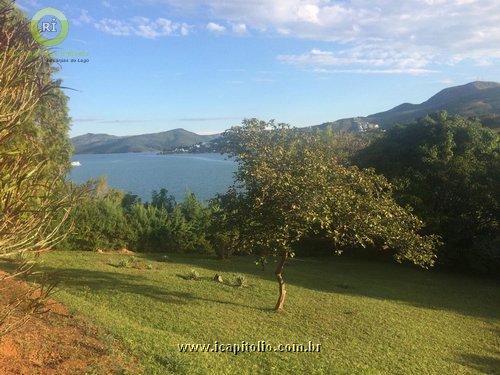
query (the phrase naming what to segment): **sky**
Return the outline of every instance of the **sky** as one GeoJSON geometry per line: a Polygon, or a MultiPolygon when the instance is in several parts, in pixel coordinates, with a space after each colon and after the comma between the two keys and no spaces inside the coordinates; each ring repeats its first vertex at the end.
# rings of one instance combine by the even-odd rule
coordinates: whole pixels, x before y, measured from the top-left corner
{"type": "Polygon", "coordinates": [[[296,126],[308,126],[347,117],[362,116],[386,110],[404,102],[420,103],[444,88],[477,80],[500,81],[500,1],[495,0],[112,0],[19,0],[15,3],[31,18],[39,10],[48,7],[59,9],[70,20],[67,39],[52,49],[56,58],[82,56],[75,61],[61,62],[57,77],[63,80],[69,100],[73,136],[89,133],[104,133],[118,135],[142,134],[182,128],[202,134],[216,133],[240,123],[243,118],[273,119],[296,126]]]}

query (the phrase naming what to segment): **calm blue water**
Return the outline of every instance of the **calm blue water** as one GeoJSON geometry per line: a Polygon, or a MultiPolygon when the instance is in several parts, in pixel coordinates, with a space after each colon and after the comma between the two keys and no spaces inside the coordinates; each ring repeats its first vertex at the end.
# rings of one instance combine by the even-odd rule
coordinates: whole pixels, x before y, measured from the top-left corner
{"type": "Polygon", "coordinates": [[[199,199],[206,200],[212,198],[215,194],[224,192],[232,183],[233,176],[236,166],[234,162],[218,154],[193,154],[159,155],[148,153],[127,153],[123,154],[104,154],[74,155],[73,161],[78,161],[83,165],[73,168],[70,174],[70,179],[77,183],[82,183],[91,178],[106,176],[109,186],[138,195],[145,201],[150,201],[152,191],[166,188],[178,201],[182,200],[187,191],[192,191],[199,199]]]}

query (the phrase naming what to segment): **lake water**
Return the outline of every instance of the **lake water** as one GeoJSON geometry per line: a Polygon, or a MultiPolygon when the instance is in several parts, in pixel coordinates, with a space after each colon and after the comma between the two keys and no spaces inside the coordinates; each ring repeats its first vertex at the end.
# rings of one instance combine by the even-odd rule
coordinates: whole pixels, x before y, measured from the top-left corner
{"type": "Polygon", "coordinates": [[[166,188],[178,201],[182,200],[188,190],[194,193],[199,199],[204,200],[212,198],[215,194],[225,192],[232,183],[233,176],[236,166],[235,162],[217,154],[183,154],[161,155],[150,153],[127,153],[123,154],[86,154],[74,155],[73,161],[79,161],[81,166],[73,167],[69,178],[76,183],[82,183],[91,178],[96,178],[100,176],[105,176],[110,186],[139,196],[145,201],[151,200],[151,191],[166,188]]]}

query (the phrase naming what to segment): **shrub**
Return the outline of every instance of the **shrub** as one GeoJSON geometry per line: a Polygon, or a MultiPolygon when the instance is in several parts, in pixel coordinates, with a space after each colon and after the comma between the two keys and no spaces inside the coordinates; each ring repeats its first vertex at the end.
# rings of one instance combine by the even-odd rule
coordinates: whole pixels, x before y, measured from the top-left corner
{"type": "Polygon", "coordinates": [[[210,205],[211,215],[209,223],[207,227],[207,237],[214,251],[219,259],[228,259],[231,255],[240,253],[238,246],[238,242],[239,232],[236,226],[231,222],[227,211],[222,209],[221,206],[226,198],[224,195],[219,195],[214,199],[212,200],[210,205]]]}
{"type": "Polygon", "coordinates": [[[131,207],[127,215],[128,222],[134,233],[130,247],[137,251],[164,252],[211,252],[211,246],[206,237],[207,226],[210,220],[210,210],[199,202],[193,194],[188,194],[182,203],[176,204],[173,198],[168,198],[166,190],[162,189],[159,193],[153,193],[153,204],[136,204],[131,207]]]}
{"type": "Polygon", "coordinates": [[[241,274],[237,274],[235,278],[235,282],[236,286],[240,287],[244,287],[248,285],[247,280],[245,276],[241,274]]]}
{"type": "Polygon", "coordinates": [[[141,204],[136,204],[131,207],[127,217],[127,222],[133,234],[129,240],[129,244],[130,248],[136,251],[166,251],[171,250],[171,243],[168,237],[168,214],[166,210],[157,208],[153,206],[145,206],[141,204]]]}
{"type": "Polygon", "coordinates": [[[191,269],[188,274],[187,273],[186,279],[191,280],[198,280],[200,279],[200,275],[199,274],[195,269],[191,269]]]}
{"type": "Polygon", "coordinates": [[[70,218],[73,225],[72,233],[58,247],[70,250],[82,250],[95,251],[99,249],[113,250],[128,246],[131,233],[121,204],[122,194],[108,187],[104,179],[100,180],[90,181],[86,184],[87,194],[73,211],[70,218]]]}
{"type": "Polygon", "coordinates": [[[106,249],[111,250],[126,247],[135,251],[154,252],[212,252],[212,247],[207,238],[207,234],[211,219],[211,209],[202,204],[193,194],[188,194],[182,203],[177,204],[164,188],[159,193],[153,192],[153,199],[151,204],[141,202],[136,196],[123,193],[108,187],[105,179],[93,180],[84,185],[88,192],[80,205],[76,208],[71,217],[75,230],[59,248],[73,250],[85,250],[94,251],[98,249],[106,249]]]}
{"type": "Polygon", "coordinates": [[[128,258],[123,258],[119,260],[116,264],[110,264],[113,265],[119,268],[126,268],[143,269],[141,270],[146,269],[150,270],[153,269],[153,265],[150,263],[145,263],[142,259],[135,257],[126,257],[128,258]]]}
{"type": "Polygon", "coordinates": [[[121,259],[116,263],[116,267],[123,268],[129,268],[131,266],[132,262],[133,261],[129,258],[125,258],[121,259]]]}

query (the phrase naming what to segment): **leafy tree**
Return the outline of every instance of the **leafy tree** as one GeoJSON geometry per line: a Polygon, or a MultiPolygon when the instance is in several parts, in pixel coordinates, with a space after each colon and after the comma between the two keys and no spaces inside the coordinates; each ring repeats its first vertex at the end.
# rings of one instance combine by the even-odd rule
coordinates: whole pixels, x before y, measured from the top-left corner
{"type": "Polygon", "coordinates": [[[129,241],[130,248],[134,250],[156,252],[172,250],[168,232],[169,224],[169,214],[164,208],[160,208],[150,205],[135,204],[130,210],[127,215],[127,221],[133,234],[129,241]]]}
{"type": "Polygon", "coordinates": [[[229,206],[232,202],[232,195],[228,194],[219,195],[210,202],[210,209],[211,217],[207,229],[207,238],[217,255],[221,259],[227,259],[230,255],[237,254],[242,252],[238,246],[239,238],[239,232],[236,223],[233,222],[234,218],[233,212],[230,210],[229,206]]]}
{"type": "MultiPolygon", "coordinates": [[[[50,53],[34,41],[26,20],[21,13],[12,7],[12,1],[0,0],[0,256],[13,256],[28,252],[35,253],[49,248],[62,239],[64,234],[60,229],[67,218],[71,207],[71,193],[65,177],[70,165],[69,158],[71,150],[67,134],[69,123],[67,100],[60,87],[60,82],[51,79],[55,70],[49,61],[50,53]]],[[[32,304],[47,294],[39,292],[36,298],[34,291],[20,299],[29,299],[28,306],[42,307],[40,303],[32,304]]],[[[24,263],[15,275],[25,275],[31,272],[32,268],[24,263]]],[[[0,311],[0,335],[6,317],[0,311]]]]}
{"type": "Polygon", "coordinates": [[[141,199],[138,195],[127,193],[125,193],[122,199],[121,205],[125,212],[128,213],[132,208],[134,206],[138,204],[140,205],[141,203],[141,199]]]}
{"type": "Polygon", "coordinates": [[[164,242],[170,247],[171,251],[178,252],[190,252],[201,249],[198,247],[199,241],[198,233],[194,228],[194,224],[186,219],[180,206],[176,206],[169,217],[169,224],[167,230],[168,239],[164,242]]]}
{"type": "Polygon", "coordinates": [[[47,247],[58,238],[50,219],[58,216],[66,205],[61,192],[65,189],[64,176],[69,166],[67,131],[69,122],[65,99],[58,86],[58,82],[52,82],[51,75],[53,70],[46,58],[48,54],[34,41],[21,14],[10,7],[10,2],[0,1],[0,83],[0,211],[2,220],[0,222],[0,254],[10,254],[47,247]],[[42,126],[42,122],[48,119],[52,110],[56,112],[54,120],[50,120],[42,126]]]}
{"type": "Polygon", "coordinates": [[[64,241],[57,246],[67,250],[84,250],[95,251],[99,249],[119,249],[125,247],[129,243],[132,236],[132,232],[127,222],[124,208],[122,207],[123,193],[109,187],[105,179],[101,178],[96,180],[91,180],[85,184],[83,188],[86,194],[82,196],[77,207],[71,213],[70,222],[74,227],[64,241]]]}
{"type": "Polygon", "coordinates": [[[197,199],[194,193],[188,192],[185,196],[183,201],[180,205],[181,210],[185,218],[190,221],[203,222],[205,214],[204,210],[205,208],[203,204],[197,199]]]}
{"type": "Polygon", "coordinates": [[[395,127],[358,154],[355,162],[362,167],[373,167],[392,181],[397,188],[396,195],[399,203],[411,205],[419,216],[425,220],[429,232],[441,234],[446,244],[439,257],[441,263],[485,270],[496,270],[500,265],[500,258],[498,234],[498,220],[500,179],[499,136],[476,120],[455,116],[442,112],[422,119],[415,123],[404,126],[395,127]]]}
{"type": "Polygon", "coordinates": [[[167,189],[161,189],[159,193],[153,191],[152,198],[152,203],[143,205],[139,204],[134,205],[127,216],[131,229],[136,235],[131,244],[132,248],[143,251],[164,252],[189,252],[208,249],[209,245],[205,238],[205,228],[209,220],[209,215],[206,208],[196,198],[193,194],[187,194],[183,202],[177,204],[173,196],[169,195],[167,189]]]}
{"type": "Polygon", "coordinates": [[[286,293],[283,272],[286,260],[293,255],[292,246],[303,238],[312,234],[323,236],[331,241],[333,250],[339,253],[345,248],[351,246],[375,246],[381,248],[393,249],[397,262],[407,260],[423,267],[432,266],[435,258],[436,237],[418,235],[423,223],[407,209],[400,206],[393,199],[391,186],[384,177],[370,171],[344,165],[328,141],[318,133],[300,131],[283,124],[268,123],[253,119],[243,121],[243,126],[230,129],[224,133],[225,151],[237,158],[238,164],[235,186],[217,201],[230,217],[230,221],[238,227],[240,246],[250,252],[275,255],[280,257],[275,273],[279,284],[279,296],[275,309],[282,310],[286,293]]]}
{"type": "Polygon", "coordinates": [[[176,202],[175,197],[169,194],[167,189],[161,187],[160,191],[153,190],[152,194],[152,198],[151,205],[157,208],[163,208],[167,210],[168,212],[172,212],[175,206],[176,206],[176,202]]]}

